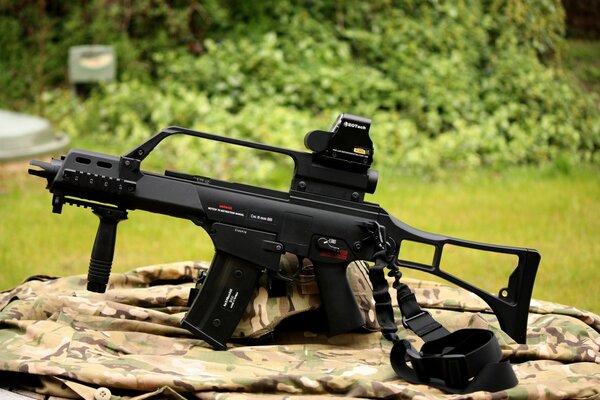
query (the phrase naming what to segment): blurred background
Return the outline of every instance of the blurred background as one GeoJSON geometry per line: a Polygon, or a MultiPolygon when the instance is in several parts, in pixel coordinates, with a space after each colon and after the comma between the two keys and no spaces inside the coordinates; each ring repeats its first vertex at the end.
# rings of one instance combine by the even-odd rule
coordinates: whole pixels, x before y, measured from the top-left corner
{"type": "MultiPolygon", "coordinates": [[[[59,154],[69,146],[122,155],[164,127],[174,125],[301,150],[306,131],[328,128],[342,111],[371,118],[376,167],[381,173],[377,193],[369,198],[414,227],[467,239],[539,249],[543,256],[533,296],[600,312],[600,297],[595,295],[600,279],[600,23],[600,3],[593,0],[467,0],[455,1],[327,0],[203,1],[115,0],[66,1],[52,0],[0,1],[0,109],[44,118],[57,137],[70,141],[49,153],[59,154]]],[[[26,174],[28,158],[8,150],[10,133],[0,119],[0,151],[9,154],[0,164],[0,291],[14,286],[32,274],[63,275],[85,273],[98,220],[90,212],[69,208],[60,216],[51,214],[50,197],[42,181],[26,174]]],[[[146,161],[145,169],[161,171],[166,168],[288,190],[293,165],[281,157],[201,140],[180,138],[167,141],[146,161]]],[[[142,265],[189,259],[211,259],[212,246],[205,233],[190,223],[134,211],[120,227],[114,270],[123,271],[142,265]]],[[[483,256],[457,254],[448,256],[447,270],[496,292],[513,267],[483,256]]],[[[428,257],[424,249],[414,249],[414,258],[428,257]]]]}

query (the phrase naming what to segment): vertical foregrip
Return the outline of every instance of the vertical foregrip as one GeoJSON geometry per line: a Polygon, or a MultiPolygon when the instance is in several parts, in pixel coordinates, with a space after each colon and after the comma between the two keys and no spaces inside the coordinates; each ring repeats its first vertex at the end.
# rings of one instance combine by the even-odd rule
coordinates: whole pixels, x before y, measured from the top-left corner
{"type": "Polygon", "coordinates": [[[355,297],[349,285],[346,274],[347,264],[338,264],[314,263],[314,267],[322,302],[328,321],[328,332],[331,336],[352,331],[364,325],[365,321],[360,311],[355,297]]]}
{"type": "Polygon", "coordinates": [[[100,293],[104,293],[110,276],[116,240],[117,223],[127,218],[127,212],[122,210],[106,207],[97,207],[93,212],[98,216],[100,220],[94,244],[91,255],[88,274],[87,290],[100,293]]]}

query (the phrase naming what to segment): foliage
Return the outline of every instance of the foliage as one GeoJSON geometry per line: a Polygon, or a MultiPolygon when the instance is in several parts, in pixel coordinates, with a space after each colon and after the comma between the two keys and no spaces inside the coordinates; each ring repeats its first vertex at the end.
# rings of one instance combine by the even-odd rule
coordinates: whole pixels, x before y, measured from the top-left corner
{"type": "MultiPolygon", "coordinates": [[[[177,125],[300,149],[304,133],[312,129],[326,129],[339,111],[372,117],[378,165],[420,173],[436,173],[447,168],[503,167],[520,164],[537,164],[555,160],[600,162],[600,115],[597,98],[582,91],[559,65],[563,45],[564,13],[559,0],[528,1],[514,0],[410,1],[406,2],[342,0],[333,1],[191,2],[145,0],[121,3],[105,0],[65,4],[47,0],[20,4],[0,0],[0,10],[10,12],[0,25],[0,32],[7,32],[8,68],[3,82],[15,90],[0,96],[0,105],[27,94],[17,63],[30,51],[45,42],[47,61],[42,73],[48,86],[62,84],[55,71],[65,71],[56,53],[65,57],[68,46],[103,38],[117,47],[120,69],[120,81],[100,87],[74,111],[63,89],[37,88],[39,105],[60,127],[73,135],[100,135],[132,146],[164,126],[177,125]],[[44,11],[38,5],[46,5],[46,40],[18,28],[26,13],[44,11]],[[26,37],[25,46],[15,46],[13,39],[26,37]],[[56,19],[66,20],[62,29],[56,19]]],[[[160,155],[175,166],[193,165],[192,156],[214,165],[218,176],[237,178],[247,174],[247,167],[266,177],[276,171],[279,161],[268,155],[246,159],[234,149],[196,141],[181,140],[164,146],[160,155]]]]}

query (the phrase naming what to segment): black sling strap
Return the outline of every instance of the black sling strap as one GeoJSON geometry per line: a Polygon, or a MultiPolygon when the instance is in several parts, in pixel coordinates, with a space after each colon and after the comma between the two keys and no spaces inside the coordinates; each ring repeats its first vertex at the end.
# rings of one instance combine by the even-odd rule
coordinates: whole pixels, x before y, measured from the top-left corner
{"type": "Polygon", "coordinates": [[[426,342],[444,337],[450,333],[442,325],[435,321],[429,312],[422,310],[417,301],[415,295],[406,284],[399,282],[395,285],[396,287],[398,304],[401,312],[403,326],[411,330],[426,342]]]}
{"type": "Polygon", "coordinates": [[[502,360],[502,351],[492,331],[481,329],[463,329],[450,333],[427,312],[421,309],[414,295],[408,286],[400,282],[400,273],[397,267],[391,267],[389,275],[395,278],[393,286],[397,291],[398,304],[402,314],[402,325],[411,330],[425,341],[420,351],[416,351],[408,341],[399,339],[395,322],[388,283],[383,271],[387,263],[383,256],[376,258],[375,266],[369,269],[369,276],[373,286],[373,295],[376,305],[376,312],[384,337],[394,342],[390,357],[391,364],[398,376],[411,383],[426,384],[450,393],[468,393],[481,390],[493,392],[510,388],[516,385],[518,381],[509,362],[502,360]],[[412,368],[407,365],[409,360],[412,368]]]}
{"type": "Polygon", "coordinates": [[[481,390],[494,392],[510,388],[517,385],[518,381],[511,366],[508,361],[502,361],[502,352],[492,331],[481,329],[461,329],[441,338],[425,342],[418,353],[407,340],[402,340],[394,344],[390,357],[392,367],[397,374],[408,382],[429,385],[450,393],[468,393],[481,390]],[[412,368],[407,365],[407,360],[411,362],[412,368]]]}

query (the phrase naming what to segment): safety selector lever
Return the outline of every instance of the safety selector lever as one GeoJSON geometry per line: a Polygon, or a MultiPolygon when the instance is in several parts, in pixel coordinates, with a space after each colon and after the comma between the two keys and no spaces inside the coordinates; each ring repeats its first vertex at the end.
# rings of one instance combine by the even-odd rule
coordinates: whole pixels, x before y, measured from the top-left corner
{"type": "Polygon", "coordinates": [[[323,250],[329,251],[334,253],[338,253],[342,250],[340,248],[337,244],[337,240],[335,239],[331,239],[323,237],[321,237],[317,240],[317,244],[320,249],[323,250]]]}

